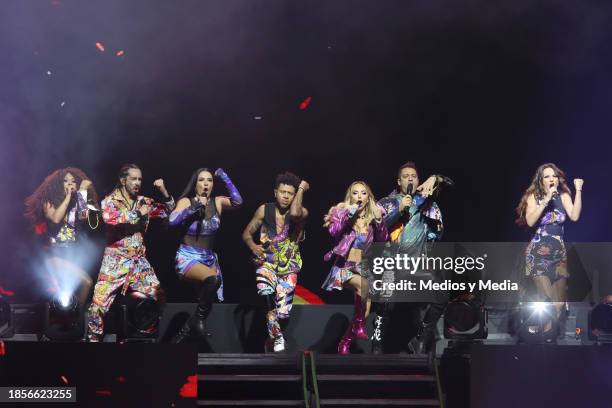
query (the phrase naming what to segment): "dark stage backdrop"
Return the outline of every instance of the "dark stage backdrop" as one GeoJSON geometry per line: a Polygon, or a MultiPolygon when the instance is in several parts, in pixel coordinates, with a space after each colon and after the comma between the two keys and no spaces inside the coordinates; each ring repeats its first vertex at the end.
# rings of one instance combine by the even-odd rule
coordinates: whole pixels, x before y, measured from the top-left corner
{"type": "MultiPolygon", "coordinates": [[[[155,177],[163,177],[170,191],[177,197],[195,167],[224,167],[246,199],[241,209],[224,214],[217,249],[226,279],[227,301],[254,302],[254,270],[239,235],[258,205],[271,199],[275,174],[289,169],[311,182],[304,204],[310,209],[300,282],[330,302],[347,301],[351,295],[322,293],[319,288],[330,266],[321,260],[331,243],[321,224],[328,207],[341,200],[350,181],[367,179],[378,198],[393,190],[398,166],[407,160],[417,161],[422,179],[436,171],[454,178],[457,186],[439,198],[446,222],[445,240],[472,241],[528,240],[528,234],[514,225],[514,208],[539,163],[556,162],[569,176],[585,178],[583,217],[565,229],[568,241],[609,241],[611,236],[610,207],[610,140],[612,4],[600,1],[384,1],[180,1],[29,1],[4,1],[0,6],[0,23],[1,249],[0,286],[15,292],[15,300],[35,298],[36,262],[32,260],[31,232],[22,216],[24,198],[54,169],[72,164],[87,171],[101,194],[113,186],[119,165],[131,161],[143,167],[147,194],[155,177]],[[308,107],[299,107],[310,96],[308,107]]],[[[172,301],[193,299],[194,293],[177,279],[173,271],[175,237],[161,226],[153,226],[147,238],[149,255],[172,301]]],[[[222,184],[217,181],[215,193],[225,193],[222,184]]]]}

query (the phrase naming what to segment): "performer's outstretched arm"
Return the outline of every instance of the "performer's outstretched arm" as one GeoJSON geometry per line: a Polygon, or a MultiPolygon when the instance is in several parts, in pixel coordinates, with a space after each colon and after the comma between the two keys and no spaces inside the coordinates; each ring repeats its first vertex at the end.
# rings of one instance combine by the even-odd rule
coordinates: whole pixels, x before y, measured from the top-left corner
{"type": "Polygon", "coordinates": [[[423,198],[427,198],[431,196],[443,185],[454,186],[454,182],[448,177],[443,175],[431,175],[425,182],[418,186],[416,190],[423,198]]]}
{"type": "Polygon", "coordinates": [[[215,172],[215,176],[219,177],[225,184],[228,191],[231,197],[217,197],[221,204],[221,208],[225,209],[236,208],[240,206],[244,202],[238,190],[229,177],[224,171],[223,169],[219,168],[215,172]]]}

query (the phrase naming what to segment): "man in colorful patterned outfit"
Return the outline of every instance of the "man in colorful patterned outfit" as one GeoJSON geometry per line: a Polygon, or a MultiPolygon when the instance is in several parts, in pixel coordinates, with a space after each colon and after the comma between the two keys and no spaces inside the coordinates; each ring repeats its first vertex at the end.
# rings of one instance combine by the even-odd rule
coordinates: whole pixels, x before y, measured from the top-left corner
{"type": "Polygon", "coordinates": [[[303,227],[308,214],[307,209],[302,206],[303,194],[309,189],[309,184],[291,173],[287,172],[277,176],[274,190],[275,202],[263,204],[257,209],[254,216],[243,232],[243,239],[255,256],[254,261],[257,266],[256,277],[258,295],[265,297],[267,310],[266,317],[269,342],[273,342],[273,352],[285,351],[285,342],[278,319],[287,319],[291,309],[298,273],[302,266],[302,261],[299,249],[299,243],[304,237],[303,227]],[[253,239],[253,235],[260,229],[260,244],[256,244],[253,239]]]}
{"type": "Polygon", "coordinates": [[[102,202],[102,217],[107,227],[107,242],[98,279],[95,286],[93,300],[88,313],[88,342],[101,342],[103,335],[103,319],[118,293],[125,295],[129,289],[135,297],[148,297],[157,301],[161,286],[145,255],[144,236],[151,218],[166,218],[175,205],[173,198],[168,193],[161,178],[154,181],[154,186],[164,195],[165,203],[156,203],[153,199],[139,195],[142,179],[141,169],[132,163],[122,167],[116,187],[102,202]]]}
{"type": "MultiPolygon", "coordinates": [[[[441,184],[452,185],[452,181],[447,177],[439,175],[432,175],[420,186],[416,164],[408,161],[399,168],[397,182],[398,188],[388,196],[380,200],[379,204],[385,209],[384,221],[389,231],[390,240],[399,253],[406,254],[410,257],[418,257],[427,253],[426,242],[435,241],[441,238],[443,230],[442,214],[438,206],[431,197],[441,184]]],[[[428,308],[422,321],[411,323],[418,326],[418,335],[419,343],[417,352],[428,351],[435,336],[435,326],[445,307],[445,303],[431,303],[428,308]]],[[[383,342],[385,331],[387,327],[392,304],[384,301],[376,303],[374,308],[376,312],[374,323],[375,329],[372,339],[372,349],[375,354],[383,353],[383,342]]],[[[413,314],[419,310],[412,310],[413,314]]]]}

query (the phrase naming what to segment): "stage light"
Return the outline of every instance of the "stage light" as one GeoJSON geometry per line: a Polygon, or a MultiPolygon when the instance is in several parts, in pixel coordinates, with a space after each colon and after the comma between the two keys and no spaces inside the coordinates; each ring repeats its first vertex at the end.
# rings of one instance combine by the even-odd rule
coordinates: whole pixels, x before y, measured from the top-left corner
{"type": "Polygon", "coordinates": [[[75,296],[68,292],[62,292],[53,298],[52,302],[55,309],[63,311],[70,311],[78,307],[78,302],[75,296]]]}
{"type": "Polygon", "coordinates": [[[9,303],[0,298],[0,338],[12,337],[14,333],[13,316],[13,312],[11,307],[9,303]]]}
{"type": "Polygon", "coordinates": [[[48,339],[54,341],[78,341],[83,339],[85,334],[84,309],[75,296],[69,292],[60,292],[58,295],[54,296],[50,302],[47,302],[45,310],[45,321],[44,336],[48,339]]]}
{"type": "Polygon", "coordinates": [[[121,342],[140,341],[144,341],[155,342],[158,334],[158,326],[161,315],[161,310],[158,302],[149,297],[145,297],[132,295],[129,295],[123,298],[123,303],[121,306],[121,342]]]}
{"type": "Polygon", "coordinates": [[[519,303],[519,328],[518,330],[519,342],[534,344],[539,344],[552,342],[557,336],[557,329],[558,323],[556,317],[556,309],[553,303],[538,300],[531,302],[523,302],[519,303]]]}
{"type": "Polygon", "coordinates": [[[488,335],[487,322],[487,313],[480,301],[473,299],[467,300],[456,300],[449,303],[444,314],[444,337],[448,339],[457,340],[464,340],[468,341],[486,339],[488,335]]]}
{"type": "Polygon", "coordinates": [[[589,313],[588,319],[589,325],[589,339],[602,343],[612,343],[612,300],[610,295],[608,298],[603,300],[603,301],[595,306],[589,313]]]}
{"type": "Polygon", "coordinates": [[[527,307],[531,307],[535,313],[539,314],[540,315],[547,312],[547,304],[544,302],[533,302],[527,307]]]}

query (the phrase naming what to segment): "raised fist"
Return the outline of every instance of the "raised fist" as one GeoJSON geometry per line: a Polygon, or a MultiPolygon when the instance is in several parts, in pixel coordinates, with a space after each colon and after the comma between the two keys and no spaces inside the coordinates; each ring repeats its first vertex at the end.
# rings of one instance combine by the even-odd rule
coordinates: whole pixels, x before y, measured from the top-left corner
{"type": "Polygon", "coordinates": [[[156,179],[153,183],[154,187],[161,191],[161,190],[165,189],[164,182],[164,180],[160,178],[161,179],[156,179]]]}
{"type": "Polygon", "coordinates": [[[79,190],[87,190],[92,184],[93,183],[89,180],[82,180],[80,184],[79,190]]]}
{"type": "Polygon", "coordinates": [[[575,179],[573,180],[575,188],[577,191],[582,190],[584,180],[582,179],[575,179]]]}
{"type": "Polygon", "coordinates": [[[298,188],[298,189],[301,188],[306,192],[309,188],[309,183],[304,180],[302,180],[299,185],[298,188]]]}

